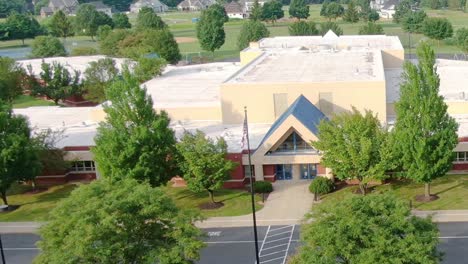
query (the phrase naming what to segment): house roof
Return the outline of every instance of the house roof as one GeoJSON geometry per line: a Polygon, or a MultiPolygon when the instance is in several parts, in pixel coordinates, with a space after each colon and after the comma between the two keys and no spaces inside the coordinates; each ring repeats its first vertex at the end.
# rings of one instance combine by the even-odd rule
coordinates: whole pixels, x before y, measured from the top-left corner
{"type": "Polygon", "coordinates": [[[318,129],[317,127],[321,120],[328,120],[328,118],[314,105],[304,96],[301,94],[287,110],[275,121],[259,145],[260,147],[264,141],[274,133],[276,129],[278,129],[288,117],[293,116],[299,121],[311,132],[315,135],[319,134],[318,133],[318,129]]]}
{"type": "Polygon", "coordinates": [[[158,0],[140,0],[136,2],[132,4],[131,3],[131,7],[135,8],[148,7],[163,6],[167,6],[166,7],[168,6],[158,0]]]}
{"type": "Polygon", "coordinates": [[[76,6],[79,4],[77,0],[50,0],[49,5],[49,7],[54,8],[71,8],[76,6]]]}
{"type": "Polygon", "coordinates": [[[244,12],[243,7],[240,3],[233,1],[224,6],[226,13],[242,13],[244,12]]]}
{"type": "Polygon", "coordinates": [[[102,9],[106,9],[111,8],[111,7],[105,4],[101,1],[94,1],[92,2],[86,3],[94,6],[95,6],[95,7],[97,10],[102,9]]]}

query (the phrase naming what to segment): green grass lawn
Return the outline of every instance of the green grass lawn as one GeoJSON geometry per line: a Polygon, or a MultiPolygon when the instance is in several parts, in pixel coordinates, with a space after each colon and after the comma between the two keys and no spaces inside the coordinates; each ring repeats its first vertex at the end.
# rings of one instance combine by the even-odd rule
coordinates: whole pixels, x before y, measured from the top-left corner
{"type": "MultiPolygon", "coordinates": [[[[223,189],[221,190],[215,191],[215,201],[224,203],[223,207],[217,209],[207,210],[201,210],[202,215],[206,217],[225,216],[237,216],[251,213],[251,197],[249,193],[243,190],[229,189],[223,189]]],[[[199,205],[205,203],[210,202],[210,200],[207,192],[195,193],[189,190],[185,187],[179,187],[175,188],[171,187],[165,187],[164,189],[169,196],[172,197],[176,204],[181,208],[191,209],[198,208],[199,205]]],[[[257,203],[256,204],[256,210],[260,210],[263,206],[257,203]]],[[[256,201],[261,201],[261,197],[256,195],[256,201]]]]}
{"type": "Polygon", "coordinates": [[[10,205],[21,205],[18,209],[14,211],[6,213],[0,213],[0,221],[46,221],[48,214],[62,198],[68,197],[70,193],[77,185],[73,184],[65,184],[67,185],[62,185],[51,187],[45,192],[34,194],[22,194],[31,187],[22,185],[15,185],[7,194],[7,198],[10,205]]]}
{"type": "MultiPolygon", "coordinates": [[[[468,209],[468,175],[448,175],[435,180],[431,186],[431,194],[439,195],[439,199],[431,202],[418,202],[414,200],[415,195],[424,194],[424,185],[407,182],[396,182],[389,184],[380,185],[375,187],[372,193],[377,193],[390,192],[401,198],[410,202],[411,199],[414,208],[420,210],[447,210],[468,209]]],[[[358,189],[358,186],[350,186],[329,194],[322,196],[323,202],[324,205],[358,195],[353,193],[354,190],[358,189]]]]}
{"type": "MultiPolygon", "coordinates": [[[[15,211],[4,213],[0,213],[0,221],[46,221],[49,213],[61,199],[68,197],[71,191],[79,185],[73,184],[60,185],[51,187],[45,192],[34,194],[26,194],[25,192],[31,189],[31,186],[15,184],[8,192],[7,197],[9,204],[21,206],[15,211]]],[[[224,206],[218,209],[210,210],[201,210],[202,215],[206,217],[221,216],[234,216],[243,215],[251,213],[250,194],[242,190],[228,189],[223,189],[215,192],[215,200],[219,202],[223,202],[224,206]]],[[[179,188],[163,187],[167,194],[174,199],[175,203],[181,208],[190,209],[197,209],[199,205],[210,201],[207,193],[194,193],[184,187],[179,188]]],[[[256,208],[258,210],[264,207],[257,203],[256,208]]],[[[261,196],[256,196],[256,201],[261,201],[261,196]]]]}
{"type": "Polygon", "coordinates": [[[54,104],[53,102],[40,99],[36,98],[32,96],[26,95],[21,95],[13,101],[13,108],[25,108],[35,106],[53,106],[54,104]]]}

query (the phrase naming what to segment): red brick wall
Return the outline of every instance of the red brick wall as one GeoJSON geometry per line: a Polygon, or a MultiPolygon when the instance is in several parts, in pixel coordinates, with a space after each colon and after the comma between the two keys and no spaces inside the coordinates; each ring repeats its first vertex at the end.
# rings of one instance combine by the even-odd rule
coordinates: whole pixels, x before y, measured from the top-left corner
{"type": "MultiPolygon", "coordinates": [[[[264,176],[268,176],[275,175],[276,172],[275,165],[263,165],[263,170],[264,176]]],[[[276,178],[274,177],[264,177],[265,181],[275,182],[276,180],[276,178]]]]}
{"type": "Polygon", "coordinates": [[[237,179],[239,180],[244,178],[244,171],[242,163],[242,155],[238,153],[229,153],[226,158],[234,162],[238,163],[238,165],[231,173],[231,179],[237,179]]]}
{"type": "Polygon", "coordinates": [[[67,181],[66,176],[55,177],[39,176],[37,177],[36,178],[36,184],[41,185],[56,185],[65,184],[67,181]]]}
{"type": "Polygon", "coordinates": [[[452,167],[453,170],[468,170],[468,163],[454,163],[452,167]]]}
{"type": "Polygon", "coordinates": [[[69,146],[71,147],[66,147],[62,150],[67,151],[89,151],[90,149],[90,147],[88,146],[69,146]]]}
{"type": "Polygon", "coordinates": [[[91,180],[95,180],[96,178],[96,174],[94,173],[71,173],[66,176],[67,181],[77,181],[86,180],[90,181],[91,180]]]}
{"type": "Polygon", "coordinates": [[[326,168],[320,164],[317,164],[317,174],[320,175],[325,175],[326,171],[326,168]]]}

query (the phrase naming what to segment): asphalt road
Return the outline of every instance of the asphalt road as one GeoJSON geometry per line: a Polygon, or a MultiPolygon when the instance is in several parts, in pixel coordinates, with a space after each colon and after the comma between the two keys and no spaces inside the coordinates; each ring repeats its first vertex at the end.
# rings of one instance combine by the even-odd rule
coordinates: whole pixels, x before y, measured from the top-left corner
{"type": "MultiPolygon", "coordinates": [[[[246,264],[255,262],[255,258],[253,238],[253,232],[251,228],[239,227],[241,228],[219,228],[205,229],[208,235],[206,239],[207,247],[202,250],[200,264],[246,264]]],[[[273,226],[269,227],[259,227],[258,231],[259,243],[259,247],[261,255],[261,263],[275,264],[282,263],[286,258],[294,253],[298,245],[299,235],[299,226],[273,226]]],[[[452,264],[463,264],[468,263],[468,222],[462,223],[440,223],[439,227],[441,234],[441,238],[440,248],[445,254],[443,263],[452,264]]],[[[29,264],[38,252],[35,243],[39,240],[39,236],[32,234],[3,234],[2,239],[5,250],[6,260],[7,264],[29,264]]]]}

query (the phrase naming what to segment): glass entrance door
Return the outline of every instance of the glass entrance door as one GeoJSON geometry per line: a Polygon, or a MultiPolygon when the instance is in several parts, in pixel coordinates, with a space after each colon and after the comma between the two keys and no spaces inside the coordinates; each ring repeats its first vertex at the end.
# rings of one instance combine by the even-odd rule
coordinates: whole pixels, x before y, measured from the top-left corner
{"type": "Polygon", "coordinates": [[[301,179],[314,179],[317,174],[317,169],[316,164],[302,164],[300,165],[301,179]]]}
{"type": "Polygon", "coordinates": [[[292,165],[290,164],[278,164],[280,165],[276,165],[276,179],[279,180],[291,180],[292,178],[292,165]]]}

